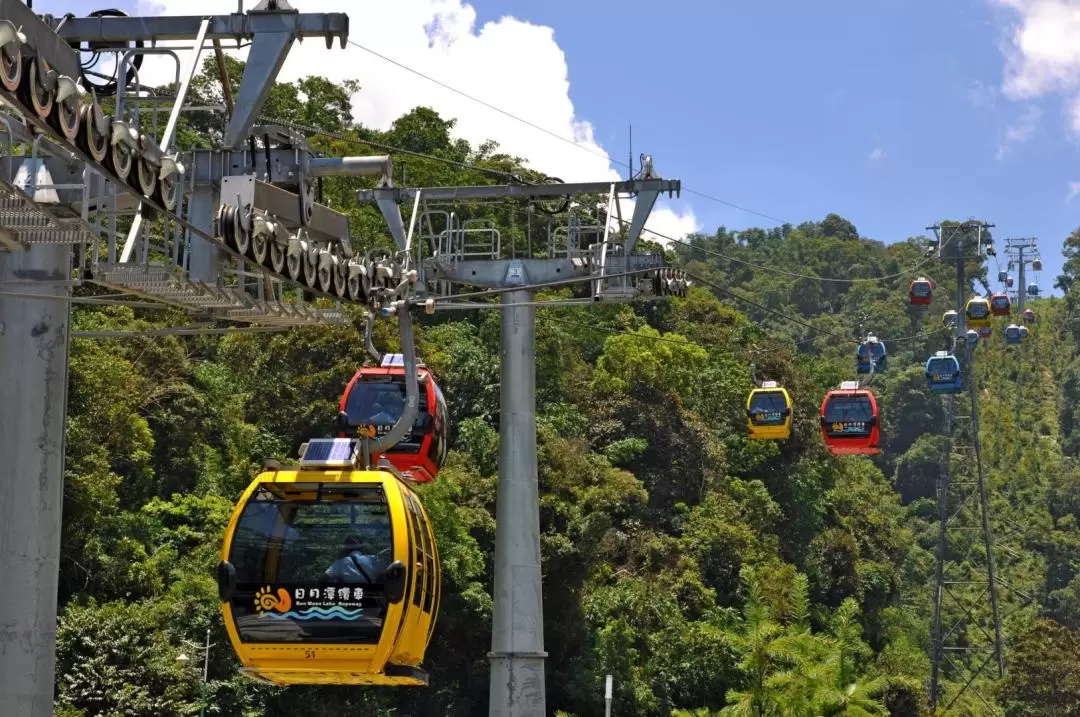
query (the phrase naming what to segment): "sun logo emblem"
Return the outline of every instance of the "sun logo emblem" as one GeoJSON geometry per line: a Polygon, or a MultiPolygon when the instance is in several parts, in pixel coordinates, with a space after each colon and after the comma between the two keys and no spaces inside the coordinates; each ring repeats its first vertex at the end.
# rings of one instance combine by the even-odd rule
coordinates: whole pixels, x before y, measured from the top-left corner
{"type": "Polygon", "coordinates": [[[257,590],[255,597],[255,607],[258,613],[261,613],[272,610],[283,613],[288,611],[292,605],[291,595],[283,588],[279,588],[276,595],[273,594],[270,585],[257,590]]]}

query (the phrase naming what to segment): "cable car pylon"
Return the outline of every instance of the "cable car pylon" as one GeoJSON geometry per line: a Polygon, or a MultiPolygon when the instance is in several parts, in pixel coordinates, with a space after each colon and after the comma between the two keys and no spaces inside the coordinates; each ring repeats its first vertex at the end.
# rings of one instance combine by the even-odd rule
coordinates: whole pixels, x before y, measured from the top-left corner
{"type": "MultiPolygon", "coordinates": [[[[947,395],[946,442],[938,485],[939,529],[935,583],[930,708],[946,715],[963,694],[970,693],[992,714],[998,714],[985,682],[1003,677],[1005,671],[993,537],[990,521],[989,498],[979,432],[978,381],[974,371],[977,346],[968,341],[963,352],[970,408],[968,416],[958,413],[957,395],[947,395]]],[[[941,258],[957,263],[957,321],[953,336],[953,355],[959,355],[960,337],[966,337],[965,297],[967,292],[964,265],[969,234],[974,234],[977,253],[988,238],[983,232],[994,225],[973,221],[945,228],[933,227],[941,245],[951,244],[951,250],[941,258]],[[942,232],[949,232],[948,241],[943,240],[942,232]]]]}

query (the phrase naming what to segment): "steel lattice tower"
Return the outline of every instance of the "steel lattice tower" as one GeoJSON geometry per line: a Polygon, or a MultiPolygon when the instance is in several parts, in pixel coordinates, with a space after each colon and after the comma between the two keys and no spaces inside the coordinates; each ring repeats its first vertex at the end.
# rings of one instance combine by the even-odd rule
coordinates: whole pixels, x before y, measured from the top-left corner
{"type": "Polygon", "coordinates": [[[948,397],[945,447],[938,484],[939,532],[934,599],[932,670],[930,693],[930,709],[941,707],[946,711],[965,693],[972,693],[993,715],[999,712],[983,689],[987,680],[1001,679],[1005,672],[993,534],[990,519],[990,502],[979,434],[978,384],[975,371],[975,348],[966,342],[965,308],[967,289],[965,261],[980,256],[984,245],[991,246],[986,230],[994,225],[971,221],[956,225],[930,227],[937,234],[941,258],[956,265],[956,322],[953,339],[954,353],[959,346],[967,346],[963,353],[967,400],[961,395],[948,397]]]}

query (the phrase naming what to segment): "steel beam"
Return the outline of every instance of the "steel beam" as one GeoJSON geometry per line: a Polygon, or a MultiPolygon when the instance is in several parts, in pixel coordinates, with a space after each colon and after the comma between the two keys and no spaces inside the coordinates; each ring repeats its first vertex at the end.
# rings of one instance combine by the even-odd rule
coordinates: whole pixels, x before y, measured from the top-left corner
{"type": "Polygon", "coordinates": [[[535,309],[530,291],[520,290],[503,294],[501,350],[501,390],[499,468],[496,511],[496,542],[494,564],[494,606],[492,636],[489,717],[546,717],[544,649],[538,483],[536,460],[535,377],[535,309]]]}
{"type": "Polygon", "coordinates": [[[488,185],[461,187],[397,188],[390,190],[359,190],[357,196],[360,203],[371,203],[392,197],[397,203],[413,201],[416,192],[422,192],[424,200],[434,202],[443,201],[493,199],[516,197],[525,198],[546,198],[587,194],[607,194],[613,186],[616,194],[635,196],[647,191],[678,196],[681,191],[681,180],[674,180],[652,178],[646,179],[612,182],[595,182],[525,185],[488,185]]]}
{"type": "Polygon", "coordinates": [[[397,190],[391,187],[385,187],[370,190],[387,225],[390,233],[400,249],[404,250],[408,241],[407,234],[398,201],[397,190]]]}
{"type": "MultiPolygon", "coordinates": [[[[187,250],[190,254],[188,261],[188,279],[215,287],[219,284],[220,268],[223,253],[214,243],[190,230],[186,232],[187,250]]],[[[214,214],[218,209],[217,194],[212,186],[195,186],[189,198],[189,205],[188,221],[197,228],[212,234],[213,230],[214,214]]]]}
{"type": "Polygon", "coordinates": [[[640,191],[636,201],[624,245],[625,252],[629,254],[633,252],[637,242],[659,195],[659,191],[652,189],[640,191]]]}
{"type": "MultiPolygon", "coordinates": [[[[205,18],[200,26],[196,40],[196,47],[187,59],[185,67],[180,76],[180,83],[176,93],[176,97],[165,128],[159,142],[159,148],[163,155],[168,152],[174,136],[190,84],[198,68],[198,61],[201,55],[201,48],[204,41],[209,21],[205,18]]],[[[142,228],[143,215],[141,202],[140,202],[127,236],[120,261],[127,262],[142,228]]],[[[183,178],[181,174],[176,180],[180,185],[177,189],[183,189],[183,178]]]]}
{"type": "MultiPolygon", "coordinates": [[[[282,188],[263,182],[255,181],[254,202],[256,208],[263,209],[272,213],[292,229],[301,226],[300,215],[299,196],[282,188]]],[[[347,216],[323,205],[315,203],[312,218],[306,227],[313,237],[327,241],[348,243],[349,236],[349,221],[347,216]]]]}
{"type": "MultiPolygon", "coordinates": [[[[59,27],[57,33],[63,40],[62,47],[69,41],[112,42],[129,42],[135,40],[150,42],[195,40],[204,16],[179,16],[72,18],[66,20],[46,15],[42,18],[54,29],[59,27]]],[[[344,13],[299,13],[295,12],[258,12],[212,16],[206,39],[221,41],[227,40],[244,41],[265,33],[287,33],[297,38],[324,37],[328,49],[332,47],[334,38],[338,38],[341,48],[345,48],[349,33],[349,16],[344,13]]],[[[13,17],[7,11],[9,5],[26,7],[22,0],[0,0],[0,16],[13,17]]]]}
{"type": "Polygon", "coordinates": [[[61,530],[70,307],[70,246],[44,243],[27,251],[0,256],[0,282],[26,282],[24,291],[47,299],[38,301],[0,298],[0,365],[8,369],[0,387],[0,488],[4,497],[0,505],[0,599],[4,615],[0,620],[0,716],[49,717],[53,714],[57,596],[61,530]]]}
{"type": "Polygon", "coordinates": [[[587,258],[553,259],[522,259],[441,261],[437,258],[425,259],[425,275],[428,280],[441,280],[459,284],[489,288],[541,284],[581,277],[593,277],[599,279],[663,266],[662,257],[655,255],[631,255],[611,258],[604,275],[599,274],[597,267],[587,258]]]}
{"type": "Polygon", "coordinates": [[[587,277],[592,272],[588,259],[527,259],[459,261],[440,261],[432,259],[425,260],[425,269],[427,280],[441,280],[488,288],[547,283],[576,276],[587,277]]]}
{"type": "Polygon", "coordinates": [[[271,89],[297,35],[289,31],[257,33],[252,39],[248,57],[235,100],[235,104],[223,137],[223,147],[234,148],[247,138],[249,132],[271,89]]]}
{"type": "MultiPolygon", "coordinates": [[[[257,150],[253,161],[247,149],[230,150],[195,150],[191,155],[191,161],[186,173],[193,174],[195,183],[218,183],[223,177],[254,172],[256,180],[267,181],[265,151],[257,150]]],[[[378,177],[381,184],[389,184],[393,166],[389,156],[375,155],[348,157],[310,157],[307,162],[310,176],[316,177],[339,176],[357,176],[378,177]]],[[[275,182],[281,182],[283,177],[296,178],[301,165],[297,162],[296,149],[271,148],[270,159],[272,178],[275,182]]]]}
{"type": "Polygon", "coordinates": [[[389,156],[354,156],[350,157],[312,157],[308,163],[310,175],[315,177],[332,176],[364,177],[375,176],[379,177],[382,184],[389,185],[392,177],[392,163],[389,156]]]}

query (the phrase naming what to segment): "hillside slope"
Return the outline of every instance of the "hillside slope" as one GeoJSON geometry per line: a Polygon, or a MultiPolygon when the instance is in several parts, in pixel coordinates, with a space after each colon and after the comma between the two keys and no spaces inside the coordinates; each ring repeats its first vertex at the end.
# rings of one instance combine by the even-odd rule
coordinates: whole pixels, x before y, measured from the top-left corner
{"type": "MultiPolygon", "coordinates": [[[[928,355],[947,346],[940,316],[951,304],[950,268],[924,258],[923,239],[885,245],[862,237],[848,221],[833,216],[780,230],[716,231],[671,250],[671,258],[719,289],[696,286],[687,297],[638,305],[539,310],[537,343],[538,443],[549,707],[582,716],[601,712],[603,675],[614,674],[618,713],[657,717],[681,710],[774,714],[922,714],[926,709],[944,400],[928,392],[922,368],[928,355]],[[822,443],[816,410],[826,390],[853,376],[855,340],[872,330],[888,343],[890,367],[872,384],[883,405],[882,456],[833,458],[822,443]],[[794,436],[783,444],[748,441],[743,410],[752,367],[791,389],[795,402],[794,436]],[[909,307],[906,282],[923,271],[939,284],[931,308],[909,307]]],[[[444,569],[444,603],[425,665],[433,679],[429,689],[270,688],[241,678],[223,630],[212,573],[232,503],[266,458],[286,459],[306,437],[329,434],[341,389],[365,358],[358,326],[218,337],[73,340],[60,597],[58,715],[166,717],[193,714],[199,703],[198,675],[174,661],[185,640],[200,641],[212,631],[208,714],[289,717],[357,712],[372,715],[474,715],[486,712],[498,440],[498,312],[440,315],[419,327],[418,350],[443,386],[451,411],[454,441],[446,469],[421,493],[434,522],[444,569]]],[[[1080,702],[1080,481],[1074,411],[1080,372],[1066,301],[1036,301],[1040,319],[1025,347],[1004,347],[999,332],[977,350],[981,432],[1002,579],[1013,588],[1003,600],[1009,677],[992,688],[1010,715],[1049,715],[1080,702]]],[[[350,126],[321,112],[338,89],[278,86],[272,114],[447,159],[526,173],[516,159],[450,139],[452,124],[421,108],[405,116],[386,134],[350,126]]],[[[74,328],[136,328],[185,323],[171,312],[78,308],[74,328]]],[[[414,157],[408,175],[414,184],[467,184],[493,180],[481,173],[414,157]]],[[[386,242],[376,217],[347,201],[358,180],[326,184],[369,242],[386,242]]],[[[396,347],[391,325],[379,324],[379,346],[396,347]]],[[[968,274],[986,277],[986,267],[973,262],[968,274]]],[[[507,236],[524,230],[506,218],[507,236]]],[[[968,699],[963,714],[983,714],[968,699]]]]}

